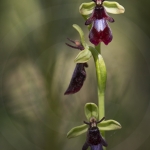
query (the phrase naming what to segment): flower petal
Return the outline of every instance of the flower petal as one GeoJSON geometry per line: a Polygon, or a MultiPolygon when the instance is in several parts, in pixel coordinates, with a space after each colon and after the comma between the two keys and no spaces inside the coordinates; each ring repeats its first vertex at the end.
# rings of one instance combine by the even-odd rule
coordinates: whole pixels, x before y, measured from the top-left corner
{"type": "Polygon", "coordinates": [[[116,14],[120,14],[125,12],[125,8],[123,6],[116,2],[105,1],[104,0],[103,5],[108,13],[116,14]]]}
{"type": "Polygon", "coordinates": [[[67,38],[70,42],[74,44],[75,45],[71,45],[67,43],[65,43],[66,45],[72,48],[80,50],[84,50],[84,48],[82,44],[80,44],[82,43],[76,40],[74,41],[68,38],[67,38]]]}
{"type": "Polygon", "coordinates": [[[73,138],[82,134],[86,132],[87,132],[88,126],[85,124],[78,126],[71,129],[67,134],[67,138],[73,138]]]}
{"type": "Polygon", "coordinates": [[[85,67],[87,67],[87,63],[77,63],[71,79],[69,86],[64,94],[65,95],[73,94],[79,91],[83,85],[84,82],[86,78],[86,74],[85,67]]]}

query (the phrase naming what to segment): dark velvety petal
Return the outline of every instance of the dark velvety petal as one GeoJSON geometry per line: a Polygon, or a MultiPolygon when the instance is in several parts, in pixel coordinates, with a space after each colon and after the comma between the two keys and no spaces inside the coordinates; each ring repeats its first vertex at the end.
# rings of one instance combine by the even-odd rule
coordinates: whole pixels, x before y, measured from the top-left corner
{"type": "Polygon", "coordinates": [[[114,19],[112,17],[108,16],[105,18],[105,19],[112,23],[113,21],[114,23],[114,19]]]}
{"type": "Polygon", "coordinates": [[[112,34],[111,30],[108,25],[105,19],[99,19],[95,20],[93,25],[90,31],[89,36],[90,42],[94,44],[94,45],[98,45],[100,41],[101,42],[103,41],[106,45],[110,43],[112,40],[112,34]]]}
{"type": "Polygon", "coordinates": [[[73,94],[79,91],[81,88],[86,78],[86,74],[85,67],[87,67],[87,63],[77,63],[75,69],[73,73],[72,78],[71,80],[68,88],[64,94],[66,95],[71,94],[73,94]]]}
{"type": "Polygon", "coordinates": [[[102,145],[100,144],[96,145],[91,145],[90,148],[91,146],[91,150],[103,150],[102,145]]]}

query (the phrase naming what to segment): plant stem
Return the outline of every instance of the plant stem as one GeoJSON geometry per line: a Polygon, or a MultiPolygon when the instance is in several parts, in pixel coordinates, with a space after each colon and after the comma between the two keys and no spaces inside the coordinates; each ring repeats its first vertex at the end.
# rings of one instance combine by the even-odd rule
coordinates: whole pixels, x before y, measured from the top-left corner
{"type": "Polygon", "coordinates": [[[95,49],[99,52],[100,55],[101,53],[101,43],[100,43],[96,46],[95,45],[95,49]]]}
{"type": "MultiPolygon", "coordinates": [[[[90,52],[91,50],[94,59],[96,70],[97,82],[98,98],[98,102],[99,116],[99,120],[105,116],[105,104],[104,97],[105,95],[106,81],[107,76],[106,71],[106,67],[103,59],[100,53],[100,43],[99,45],[95,47],[95,49],[91,47],[90,48],[90,52]]],[[[103,131],[101,131],[102,136],[105,138],[105,132],[103,131]]]]}
{"type": "MultiPolygon", "coordinates": [[[[104,69],[105,69],[105,66],[104,61],[102,62],[104,65],[104,66],[101,67],[104,67],[104,68],[100,68],[101,66],[101,61],[98,59],[100,61],[98,61],[95,63],[96,67],[97,82],[98,84],[97,83],[98,96],[98,100],[99,116],[99,120],[103,117],[105,116],[105,107],[104,96],[105,92],[104,94],[105,90],[105,83],[103,83],[103,79],[100,79],[104,76],[103,75],[101,71],[104,69]]],[[[98,52],[97,56],[98,55],[102,54],[101,53],[101,44],[97,44],[99,45],[95,46],[95,48],[98,52]]]]}

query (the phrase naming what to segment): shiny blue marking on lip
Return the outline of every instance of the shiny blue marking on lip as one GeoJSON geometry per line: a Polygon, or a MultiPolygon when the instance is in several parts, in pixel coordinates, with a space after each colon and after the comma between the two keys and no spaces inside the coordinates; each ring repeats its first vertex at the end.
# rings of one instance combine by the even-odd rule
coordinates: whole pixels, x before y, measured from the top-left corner
{"type": "Polygon", "coordinates": [[[106,27],[106,23],[105,19],[96,19],[94,22],[94,26],[95,28],[98,32],[103,31],[106,27]]]}

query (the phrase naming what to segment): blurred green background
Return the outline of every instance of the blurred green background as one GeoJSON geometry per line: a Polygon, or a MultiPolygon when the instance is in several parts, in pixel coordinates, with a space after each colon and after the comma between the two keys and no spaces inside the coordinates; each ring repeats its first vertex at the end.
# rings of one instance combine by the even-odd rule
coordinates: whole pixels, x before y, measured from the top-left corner
{"type": "MultiPolygon", "coordinates": [[[[67,96],[63,95],[70,81],[75,65],[73,61],[78,52],[66,46],[64,43],[67,42],[66,38],[79,39],[78,33],[72,28],[72,24],[76,23],[82,27],[85,32],[87,43],[88,41],[88,30],[84,25],[84,21],[78,12],[78,8],[81,3],[86,1],[75,0],[1,0],[0,7],[0,91],[0,150],[81,150],[82,146],[85,141],[86,133],[76,138],[68,140],[65,135],[73,126],[81,125],[85,118],[83,108],[86,102],[93,102],[97,103],[95,69],[92,58],[89,62],[89,68],[87,68],[87,78],[81,91],[76,94],[67,96]]],[[[114,36],[113,40],[108,46],[102,45],[102,54],[105,60],[108,76],[106,94],[106,118],[116,120],[121,123],[123,129],[114,131],[107,132],[106,137],[108,144],[108,150],[148,150],[150,147],[150,57],[150,0],[139,1],[135,0],[118,0],[118,2],[124,6],[126,10],[125,14],[119,15],[110,15],[115,19],[115,23],[110,24],[114,36]]]]}

